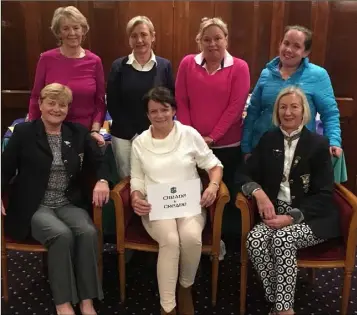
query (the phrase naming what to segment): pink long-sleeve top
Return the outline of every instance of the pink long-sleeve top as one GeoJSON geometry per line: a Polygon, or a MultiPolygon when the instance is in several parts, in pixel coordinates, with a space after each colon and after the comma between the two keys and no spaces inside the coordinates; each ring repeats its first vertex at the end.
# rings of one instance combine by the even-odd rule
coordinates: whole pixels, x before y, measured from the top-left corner
{"type": "Polygon", "coordinates": [[[188,55],[181,61],[176,78],[175,95],[177,103],[177,119],[182,123],[193,127],[200,132],[201,136],[206,136],[212,138],[216,147],[225,146],[231,146],[240,142],[242,133],[242,115],[250,87],[250,77],[248,65],[244,60],[233,57],[227,52],[219,70],[212,74],[209,74],[203,64],[202,54],[198,55],[188,55]]]}
{"type": "Polygon", "coordinates": [[[61,54],[60,49],[56,48],[42,53],[38,62],[36,71],[35,80],[30,100],[29,109],[29,120],[38,119],[41,115],[38,102],[42,88],[51,83],[60,83],[66,85],[72,90],[73,98],[66,120],[68,121],[80,123],[90,129],[94,122],[98,122],[102,125],[106,113],[105,96],[105,86],[103,66],[100,58],[88,50],[85,50],[85,56],[81,58],[68,58],[61,54]]]}

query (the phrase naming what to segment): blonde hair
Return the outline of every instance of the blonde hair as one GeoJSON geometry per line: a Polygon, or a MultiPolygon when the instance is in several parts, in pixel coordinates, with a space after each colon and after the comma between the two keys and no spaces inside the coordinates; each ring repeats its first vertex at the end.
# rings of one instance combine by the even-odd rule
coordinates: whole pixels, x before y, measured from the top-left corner
{"type": "Polygon", "coordinates": [[[202,51],[201,41],[204,33],[207,28],[211,26],[216,26],[220,28],[224,34],[227,40],[228,38],[228,27],[226,23],[219,17],[215,17],[211,18],[203,17],[205,18],[202,18],[198,34],[196,36],[196,41],[200,50],[202,51]]]}
{"type": "Polygon", "coordinates": [[[44,99],[48,98],[68,105],[71,103],[73,99],[72,92],[70,88],[64,85],[57,83],[47,84],[41,91],[40,94],[39,102],[42,103],[44,99]]]}
{"type": "Polygon", "coordinates": [[[303,115],[302,124],[305,125],[311,120],[311,114],[309,104],[306,96],[304,92],[299,88],[295,86],[289,86],[289,87],[282,89],[277,97],[274,105],[272,117],[273,123],[276,126],[280,126],[279,109],[279,105],[281,98],[287,95],[294,94],[300,97],[303,109],[303,115]]]}
{"type": "Polygon", "coordinates": [[[80,24],[83,30],[83,32],[84,38],[87,33],[88,33],[89,29],[89,25],[86,18],[76,7],[72,6],[69,6],[65,7],[60,7],[55,10],[52,20],[51,25],[51,30],[55,37],[59,40],[59,44],[61,44],[61,39],[59,38],[61,21],[63,18],[67,18],[75,22],[80,24]]]}
{"type": "Polygon", "coordinates": [[[126,32],[128,36],[130,36],[136,26],[140,24],[145,24],[147,25],[151,35],[155,35],[155,31],[154,26],[152,22],[148,17],[144,16],[135,16],[127,23],[126,32]]]}

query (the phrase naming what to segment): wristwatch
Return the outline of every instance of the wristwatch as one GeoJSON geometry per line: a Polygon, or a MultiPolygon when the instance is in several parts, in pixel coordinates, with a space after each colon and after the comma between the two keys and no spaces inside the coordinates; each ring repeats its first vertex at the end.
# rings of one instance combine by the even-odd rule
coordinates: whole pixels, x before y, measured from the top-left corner
{"type": "Polygon", "coordinates": [[[215,181],[210,181],[210,184],[212,184],[216,186],[218,189],[220,187],[219,183],[215,181]]]}
{"type": "Polygon", "coordinates": [[[298,224],[304,221],[304,216],[302,212],[297,208],[293,208],[286,214],[290,216],[291,216],[293,220],[293,224],[298,224]]]}

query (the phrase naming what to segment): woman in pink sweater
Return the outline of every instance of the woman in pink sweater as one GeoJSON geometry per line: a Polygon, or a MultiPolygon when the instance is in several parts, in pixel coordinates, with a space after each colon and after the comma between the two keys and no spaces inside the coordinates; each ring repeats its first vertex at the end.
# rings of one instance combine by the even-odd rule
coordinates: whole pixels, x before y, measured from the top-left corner
{"type": "Polygon", "coordinates": [[[242,115],[250,86],[250,78],[248,65],[244,60],[231,56],[226,49],[227,45],[228,29],[226,24],[219,18],[203,18],[196,40],[201,51],[199,55],[188,55],[182,60],[177,73],[175,92],[178,107],[177,112],[177,119],[183,124],[192,126],[203,136],[207,144],[212,148],[214,153],[220,160],[224,166],[224,172],[223,181],[231,188],[236,169],[240,161],[240,145],[242,130],[242,115]]]}
{"type": "Polygon", "coordinates": [[[39,101],[40,92],[43,87],[51,83],[60,83],[69,87],[73,93],[73,99],[66,120],[79,123],[88,128],[91,132],[92,137],[96,140],[99,145],[104,145],[104,139],[99,133],[101,127],[103,123],[106,111],[105,98],[105,88],[104,75],[102,63],[100,58],[88,50],[82,48],[81,45],[89,29],[89,26],[86,19],[76,7],[70,6],[66,7],[60,7],[55,10],[51,25],[51,29],[53,33],[59,41],[59,47],[42,53],[38,62],[36,71],[35,80],[30,100],[29,111],[29,119],[34,120],[40,118],[39,101]]]}

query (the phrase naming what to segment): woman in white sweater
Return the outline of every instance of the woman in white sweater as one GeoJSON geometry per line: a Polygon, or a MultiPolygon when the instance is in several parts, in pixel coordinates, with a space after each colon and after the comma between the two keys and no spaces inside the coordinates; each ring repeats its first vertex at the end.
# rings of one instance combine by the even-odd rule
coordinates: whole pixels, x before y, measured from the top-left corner
{"type": "Polygon", "coordinates": [[[160,297],[161,314],[176,314],[176,304],[175,293],[180,266],[180,271],[178,295],[178,307],[181,315],[194,315],[194,309],[191,292],[201,255],[202,242],[201,238],[206,219],[206,208],[214,202],[220,184],[223,172],[223,166],[209,148],[199,133],[191,127],[172,120],[176,112],[176,103],[169,90],[162,87],[158,87],[151,90],[148,94],[145,101],[147,114],[152,126],[133,141],[131,160],[131,195],[132,205],[136,214],[142,217],[143,225],[152,238],[159,243],[159,253],[157,265],[157,274],[160,297]],[[174,219],[150,221],[148,215],[152,207],[146,200],[146,186],[152,184],[171,183],[199,178],[196,166],[207,171],[211,182],[203,193],[201,198],[202,212],[195,216],[174,219]]]}

